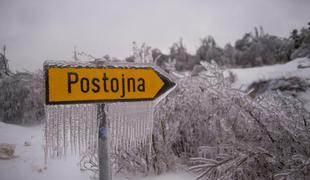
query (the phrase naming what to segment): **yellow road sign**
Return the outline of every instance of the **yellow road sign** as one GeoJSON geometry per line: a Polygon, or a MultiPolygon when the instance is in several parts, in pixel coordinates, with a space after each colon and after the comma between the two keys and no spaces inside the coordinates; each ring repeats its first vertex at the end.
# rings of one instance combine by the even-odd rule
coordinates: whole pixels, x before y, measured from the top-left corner
{"type": "Polygon", "coordinates": [[[161,73],[150,67],[115,67],[111,66],[107,67],[74,67],[70,66],[62,67],[46,65],[45,67],[46,91],[46,104],[59,104],[95,102],[120,101],[127,101],[150,100],[154,99],[175,85],[174,83],[161,73]]]}

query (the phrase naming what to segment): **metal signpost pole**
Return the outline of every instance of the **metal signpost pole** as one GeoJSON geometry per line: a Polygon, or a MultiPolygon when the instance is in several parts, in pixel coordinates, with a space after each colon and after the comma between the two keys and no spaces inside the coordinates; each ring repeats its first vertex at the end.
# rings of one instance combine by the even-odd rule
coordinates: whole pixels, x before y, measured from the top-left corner
{"type": "Polygon", "coordinates": [[[104,110],[105,104],[102,103],[97,105],[97,119],[99,122],[98,142],[98,150],[99,176],[99,180],[111,180],[111,175],[109,165],[110,165],[108,151],[108,138],[107,133],[108,135],[108,129],[105,111],[104,110]]]}

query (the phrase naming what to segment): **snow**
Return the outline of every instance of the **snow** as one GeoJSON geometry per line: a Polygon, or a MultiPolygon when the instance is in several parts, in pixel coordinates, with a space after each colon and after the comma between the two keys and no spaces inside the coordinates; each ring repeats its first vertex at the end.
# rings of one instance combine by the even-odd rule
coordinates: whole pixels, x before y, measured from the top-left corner
{"type": "MultiPolygon", "coordinates": [[[[0,180],[43,180],[65,179],[84,180],[90,179],[89,173],[80,171],[78,164],[79,162],[79,158],[74,156],[70,156],[65,159],[48,159],[47,165],[44,165],[44,155],[43,146],[44,142],[43,139],[44,135],[43,133],[44,125],[40,125],[31,127],[23,127],[15,125],[12,125],[0,122],[0,143],[8,143],[16,145],[15,154],[17,157],[10,160],[0,160],[0,180]],[[32,144],[29,146],[24,146],[25,141],[28,141],[32,144]]],[[[158,176],[139,178],[132,178],[130,179],[145,180],[193,180],[193,177],[185,173],[180,173],[176,174],[169,174],[158,176]]],[[[118,177],[114,180],[127,180],[123,177],[118,177]]]]}
{"type": "Polygon", "coordinates": [[[298,58],[285,64],[276,65],[259,67],[250,68],[238,69],[230,69],[225,71],[225,75],[226,77],[229,73],[229,72],[233,73],[236,77],[237,81],[233,83],[233,87],[238,89],[245,90],[250,85],[254,82],[256,82],[266,80],[282,78],[299,77],[303,79],[310,79],[310,67],[306,68],[298,68],[298,66],[310,66],[310,59],[308,58],[298,58]]]}
{"type": "MultiPolygon", "coordinates": [[[[276,79],[283,78],[298,77],[306,80],[310,82],[310,59],[305,57],[306,58],[298,58],[285,64],[268,66],[256,67],[252,68],[236,69],[229,69],[224,72],[224,75],[227,77],[230,71],[236,77],[236,81],[232,85],[232,87],[237,89],[246,90],[252,83],[260,81],[276,79]],[[297,68],[301,66],[308,68],[297,68]]],[[[306,109],[310,112],[310,88],[305,92],[300,92],[297,96],[304,101],[306,109]]]]}
{"type": "Polygon", "coordinates": [[[21,179],[28,180],[39,180],[43,179],[50,180],[59,178],[62,179],[88,179],[88,175],[85,173],[81,173],[77,165],[78,161],[77,157],[69,157],[65,160],[49,160],[47,165],[47,169],[44,170],[45,165],[44,164],[43,137],[43,126],[26,127],[22,127],[14,125],[11,125],[0,122],[0,142],[5,143],[16,144],[15,154],[17,157],[11,160],[0,160],[0,179],[7,180],[16,180],[21,179]],[[31,146],[24,146],[24,141],[29,141],[31,144],[31,146]],[[38,171],[42,170],[42,172],[38,171]]]}

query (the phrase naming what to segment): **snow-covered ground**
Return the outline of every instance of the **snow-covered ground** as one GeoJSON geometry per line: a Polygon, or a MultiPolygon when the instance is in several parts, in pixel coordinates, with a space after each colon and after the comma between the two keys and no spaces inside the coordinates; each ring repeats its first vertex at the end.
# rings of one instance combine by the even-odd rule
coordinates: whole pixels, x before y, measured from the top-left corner
{"type": "Polygon", "coordinates": [[[44,160],[43,141],[43,125],[32,127],[22,127],[14,125],[11,125],[0,122],[0,143],[8,143],[16,145],[15,154],[17,157],[13,159],[9,160],[0,160],[0,179],[7,180],[17,180],[21,179],[26,180],[36,180],[69,179],[73,179],[77,180],[82,179],[88,179],[88,175],[79,171],[79,169],[77,165],[78,161],[76,157],[70,157],[65,160],[49,160],[45,170],[44,160]],[[31,142],[31,146],[24,146],[25,141],[31,142]]]}
{"type": "Polygon", "coordinates": [[[231,72],[235,75],[236,79],[236,80],[233,85],[234,88],[243,89],[245,89],[254,82],[262,81],[267,80],[283,78],[298,77],[310,80],[310,66],[310,59],[306,58],[298,58],[285,64],[266,66],[250,68],[236,69],[230,69],[225,72],[231,72]],[[297,68],[301,66],[304,67],[309,67],[307,68],[297,68]]]}
{"type": "MultiPolygon", "coordinates": [[[[277,65],[266,66],[250,68],[238,69],[230,69],[225,71],[225,76],[228,76],[230,71],[235,77],[236,81],[231,85],[237,89],[246,90],[252,83],[262,81],[283,78],[298,77],[306,80],[310,82],[310,58],[298,58],[285,64],[277,65]]],[[[305,92],[299,93],[299,98],[303,99],[305,103],[305,106],[309,112],[310,110],[310,88],[305,92]]]]}
{"type": "MultiPolygon", "coordinates": [[[[23,127],[15,125],[12,125],[0,122],[0,143],[8,143],[16,145],[15,153],[16,157],[10,160],[0,160],[0,180],[53,180],[57,179],[72,180],[85,180],[90,179],[89,173],[80,171],[78,164],[79,160],[78,157],[72,156],[68,157],[65,159],[59,159],[53,160],[49,159],[47,165],[44,164],[43,137],[43,125],[31,127],[23,127]],[[31,146],[24,146],[25,141],[31,142],[31,146]]],[[[145,180],[193,180],[194,178],[187,174],[183,173],[173,174],[143,178],[132,178],[130,179],[145,180]]],[[[126,180],[126,178],[117,177],[115,180],[126,180]]]]}

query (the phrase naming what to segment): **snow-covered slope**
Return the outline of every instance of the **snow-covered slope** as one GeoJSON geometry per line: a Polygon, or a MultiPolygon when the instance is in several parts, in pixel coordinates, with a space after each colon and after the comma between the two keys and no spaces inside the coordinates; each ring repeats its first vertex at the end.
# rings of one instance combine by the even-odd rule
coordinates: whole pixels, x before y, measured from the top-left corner
{"type": "MultiPolygon", "coordinates": [[[[64,159],[48,160],[47,165],[44,165],[43,136],[43,125],[36,126],[32,127],[24,127],[13,125],[7,124],[0,121],[0,143],[8,143],[16,145],[15,153],[16,157],[10,160],[0,160],[0,180],[53,180],[57,179],[70,180],[85,180],[90,179],[89,173],[80,171],[79,167],[78,165],[79,161],[78,157],[71,156],[64,159]],[[26,140],[32,144],[29,146],[25,146],[24,144],[26,140]]],[[[169,174],[161,176],[154,177],[140,178],[132,178],[139,180],[191,180],[195,178],[193,178],[187,174],[169,174]]],[[[112,180],[125,180],[126,178],[118,177],[112,180]]]]}
{"type": "Polygon", "coordinates": [[[254,82],[259,82],[257,81],[276,79],[280,78],[299,77],[303,79],[309,79],[310,81],[310,59],[308,58],[299,58],[285,64],[268,66],[256,67],[252,68],[236,69],[230,69],[225,72],[230,72],[234,74],[236,78],[236,80],[233,85],[234,88],[243,89],[245,89],[254,82]],[[309,67],[307,68],[301,68],[303,67],[309,67]]]}
{"type": "MultiPolygon", "coordinates": [[[[235,69],[230,69],[225,71],[225,75],[228,76],[230,71],[235,77],[236,81],[231,85],[237,89],[246,90],[252,83],[262,81],[285,78],[285,79],[293,77],[297,77],[304,80],[308,81],[310,83],[310,58],[298,58],[285,64],[268,66],[258,67],[253,68],[235,69]]],[[[310,89],[306,90],[308,91],[298,93],[299,98],[304,99],[306,109],[310,112],[310,89]]]]}

